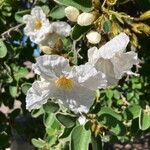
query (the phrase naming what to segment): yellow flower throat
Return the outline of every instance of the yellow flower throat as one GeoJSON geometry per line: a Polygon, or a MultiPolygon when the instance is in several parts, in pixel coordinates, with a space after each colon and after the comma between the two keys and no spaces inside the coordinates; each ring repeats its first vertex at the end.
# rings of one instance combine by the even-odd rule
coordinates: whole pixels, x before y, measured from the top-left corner
{"type": "Polygon", "coordinates": [[[69,79],[68,79],[64,76],[60,76],[56,81],[55,79],[55,84],[58,88],[67,89],[71,89],[74,85],[74,84],[73,80],[69,79]]]}
{"type": "Polygon", "coordinates": [[[36,28],[37,30],[41,28],[42,27],[42,23],[40,19],[38,19],[34,21],[35,30],[36,28]]]}

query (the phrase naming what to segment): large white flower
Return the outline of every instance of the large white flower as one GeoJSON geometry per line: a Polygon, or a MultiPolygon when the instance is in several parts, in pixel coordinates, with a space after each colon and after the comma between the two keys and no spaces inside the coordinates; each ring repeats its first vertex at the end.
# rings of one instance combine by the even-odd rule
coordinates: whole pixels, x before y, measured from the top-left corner
{"type": "Polygon", "coordinates": [[[98,71],[91,65],[87,64],[79,66],[76,66],[71,68],[69,65],[69,61],[63,57],[62,56],[54,55],[43,55],[45,56],[38,57],[36,61],[38,61],[33,65],[33,69],[34,69],[36,73],[40,75],[42,79],[41,81],[35,81],[30,89],[28,90],[26,98],[26,108],[29,110],[40,108],[42,104],[46,103],[49,98],[56,98],[61,100],[68,107],[73,111],[76,113],[81,112],[88,112],[88,111],[92,104],[94,99],[95,99],[95,90],[99,88],[102,88],[106,86],[106,82],[104,74],[98,71]]]}
{"type": "Polygon", "coordinates": [[[119,79],[121,79],[124,74],[127,73],[131,72],[131,69],[134,64],[138,64],[139,62],[139,60],[136,53],[132,51],[128,52],[125,52],[126,47],[129,42],[129,38],[125,33],[121,33],[115,37],[100,48],[98,50],[97,47],[93,47],[88,50],[88,53],[89,63],[94,65],[95,66],[97,70],[102,71],[106,76],[108,83],[108,85],[113,85],[117,83],[119,79]]]}
{"type": "Polygon", "coordinates": [[[42,7],[35,6],[37,7],[34,7],[31,11],[31,15],[27,15],[23,16],[23,21],[26,25],[24,29],[25,34],[31,38],[29,39],[33,42],[38,44],[40,41],[44,39],[46,34],[50,32],[52,32],[52,26],[51,26],[49,21],[46,17],[46,16],[41,8],[42,7]]]}

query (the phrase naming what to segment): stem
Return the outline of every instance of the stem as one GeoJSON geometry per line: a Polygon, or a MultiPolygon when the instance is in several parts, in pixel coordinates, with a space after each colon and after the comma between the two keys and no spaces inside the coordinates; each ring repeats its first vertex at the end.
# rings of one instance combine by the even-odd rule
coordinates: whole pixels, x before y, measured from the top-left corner
{"type": "Polygon", "coordinates": [[[24,25],[24,23],[17,25],[11,28],[4,32],[0,35],[4,41],[6,39],[5,36],[6,35],[10,36],[10,32],[17,30],[16,31],[20,28],[20,27],[24,25]]]}

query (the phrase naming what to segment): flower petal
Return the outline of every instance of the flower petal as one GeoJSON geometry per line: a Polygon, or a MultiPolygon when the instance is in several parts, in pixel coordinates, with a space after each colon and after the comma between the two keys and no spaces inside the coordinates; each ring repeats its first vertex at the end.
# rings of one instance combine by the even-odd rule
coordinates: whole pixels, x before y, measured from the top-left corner
{"type": "Polygon", "coordinates": [[[107,82],[107,85],[112,85],[117,84],[118,80],[118,79],[115,78],[115,76],[114,67],[112,63],[109,59],[104,59],[102,58],[98,60],[95,64],[96,69],[99,71],[103,72],[105,74],[107,82]]]}
{"type": "Polygon", "coordinates": [[[99,88],[105,88],[107,84],[107,82],[104,74],[101,72],[100,71],[98,72],[92,65],[88,64],[83,64],[85,65],[76,66],[72,69],[72,73],[71,73],[73,78],[82,85],[92,90],[97,90],[99,88]]]}
{"type": "Polygon", "coordinates": [[[46,18],[46,16],[43,11],[41,7],[37,6],[33,8],[31,12],[31,15],[36,17],[40,19],[41,19],[41,20],[46,18]]]}
{"type": "Polygon", "coordinates": [[[61,56],[57,55],[44,55],[39,57],[35,60],[37,61],[33,66],[33,68],[35,72],[36,73],[40,75],[45,79],[50,80],[56,77],[58,77],[62,75],[66,75],[70,69],[69,62],[70,61],[61,56]]]}
{"type": "Polygon", "coordinates": [[[97,47],[93,47],[89,49],[88,50],[88,62],[94,65],[99,58],[98,54],[98,50],[99,51],[97,47]]]}
{"type": "Polygon", "coordinates": [[[46,103],[49,97],[49,84],[43,81],[35,81],[32,85],[32,87],[28,90],[26,98],[26,107],[30,112],[33,109],[37,109],[41,107],[42,105],[46,103]]]}
{"type": "Polygon", "coordinates": [[[106,58],[104,59],[109,59],[113,57],[117,52],[122,52],[126,49],[127,45],[129,42],[129,38],[125,33],[121,33],[115,37],[104,45],[99,49],[99,57],[106,58]]]}
{"type": "Polygon", "coordinates": [[[115,75],[116,78],[119,79],[121,78],[123,74],[129,72],[131,70],[132,66],[139,63],[139,60],[137,56],[137,53],[136,53],[132,51],[131,52],[123,53],[115,55],[111,60],[112,64],[113,63],[115,75]]]}
{"type": "Polygon", "coordinates": [[[43,46],[47,46],[51,48],[54,48],[55,46],[55,45],[59,39],[60,37],[58,34],[54,33],[50,33],[46,35],[44,39],[40,41],[40,44],[43,46]]]}
{"type": "Polygon", "coordinates": [[[59,90],[58,92],[58,96],[57,98],[61,99],[66,106],[70,108],[70,109],[76,113],[80,113],[83,112],[87,113],[89,110],[89,109],[93,103],[95,98],[95,92],[91,90],[87,89],[89,88],[84,87],[79,84],[75,84],[73,88],[74,89],[68,90],[59,90]]]}
{"type": "Polygon", "coordinates": [[[71,26],[67,23],[62,21],[56,21],[58,22],[54,22],[52,23],[53,29],[53,31],[61,36],[62,36],[66,37],[70,35],[71,30],[71,26]]]}

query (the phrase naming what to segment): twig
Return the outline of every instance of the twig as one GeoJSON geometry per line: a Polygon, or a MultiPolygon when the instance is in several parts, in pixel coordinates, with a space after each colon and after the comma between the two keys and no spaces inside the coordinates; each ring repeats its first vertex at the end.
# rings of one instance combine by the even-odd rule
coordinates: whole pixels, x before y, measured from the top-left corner
{"type": "Polygon", "coordinates": [[[15,31],[17,31],[20,27],[24,25],[24,23],[20,24],[11,28],[4,32],[0,35],[4,41],[6,39],[5,36],[6,35],[10,36],[10,32],[15,31]]]}

